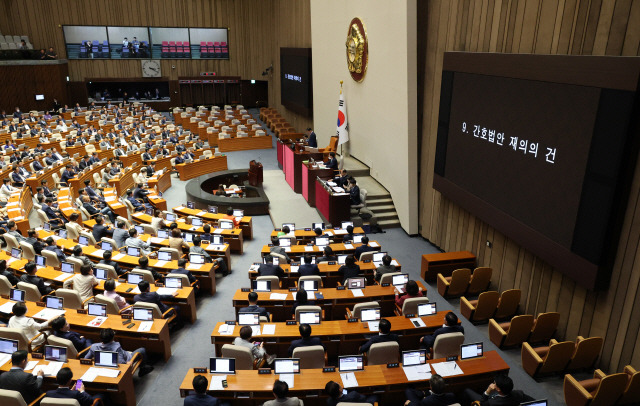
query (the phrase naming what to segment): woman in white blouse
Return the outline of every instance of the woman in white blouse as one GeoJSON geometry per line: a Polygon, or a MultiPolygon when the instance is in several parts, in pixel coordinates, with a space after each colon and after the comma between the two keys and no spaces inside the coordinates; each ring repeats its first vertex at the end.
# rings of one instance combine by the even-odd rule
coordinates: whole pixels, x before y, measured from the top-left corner
{"type": "Polygon", "coordinates": [[[93,287],[98,286],[98,281],[93,274],[93,269],[92,271],[91,265],[85,264],[80,267],[81,273],[79,274],[75,274],[75,276],[65,281],[62,288],[68,289],[72,286],[75,291],[79,294],[81,299],[83,302],[93,296],[93,287]]]}
{"type": "MultiPolygon", "coordinates": [[[[14,315],[9,320],[8,327],[11,328],[21,329],[30,341],[39,334],[41,330],[48,327],[57,316],[54,317],[44,322],[40,323],[36,322],[33,318],[25,316],[27,309],[25,302],[18,302],[13,306],[12,311],[14,315]]],[[[32,343],[32,347],[44,343],[45,339],[45,335],[43,334],[36,338],[32,343]]]]}

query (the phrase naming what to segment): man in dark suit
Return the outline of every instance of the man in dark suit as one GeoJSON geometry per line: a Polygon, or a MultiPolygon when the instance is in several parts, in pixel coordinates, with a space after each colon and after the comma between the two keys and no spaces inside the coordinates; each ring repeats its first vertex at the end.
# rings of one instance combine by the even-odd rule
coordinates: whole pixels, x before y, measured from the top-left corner
{"type": "Polygon", "coordinates": [[[43,296],[48,294],[52,291],[51,287],[45,285],[44,280],[36,275],[37,268],[35,262],[29,261],[24,267],[26,274],[22,275],[20,279],[23,282],[35,285],[38,289],[41,295],[43,296]]]}
{"type": "Polygon", "coordinates": [[[354,390],[349,391],[347,394],[343,394],[343,390],[342,386],[338,383],[334,381],[329,381],[325,386],[325,391],[329,397],[327,400],[327,406],[335,406],[339,403],[343,402],[354,403],[364,403],[375,404],[377,401],[377,396],[373,395],[367,396],[361,394],[354,390]]]}
{"type": "Polygon", "coordinates": [[[192,383],[195,393],[187,396],[184,400],[184,406],[217,406],[221,405],[217,398],[207,394],[206,392],[209,386],[208,379],[203,375],[196,375],[193,379],[192,383]]]}
{"type": "Polygon", "coordinates": [[[453,333],[460,332],[464,334],[464,330],[463,326],[458,324],[458,317],[452,312],[448,312],[445,317],[445,325],[437,330],[431,335],[426,335],[420,339],[421,347],[428,349],[432,348],[435,342],[436,337],[441,334],[453,333]]]}
{"type": "Polygon", "coordinates": [[[11,174],[11,179],[14,184],[14,186],[18,187],[22,187],[24,185],[25,181],[24,177],[20,174],[18,165],[14,164],[13,172],[11,174]]]}
{"type": "Polygon", "coordinates": [[[187,269],[186,270],[186,265],[188,262],[186,258],[180,258],[177,263],[178,267],[178,269],[172,270],[171,274],[177,274],[186,275],[188,279],[190,284],[196,281],[196,279],[191,272],[187,269]]]}
{"type": "Polygon", "coordinates": [[[428,392],[419,390],[412,388],[408,388],[404,391],[407,398],[404,406],[447,406],[458,402],[454,393],[445,393],[445,381],[439,374],[433,374],[429,381],[430,389],[428,392]]]}
{"type": "Polygon", "coordinates": [[[265,276],[274,275],[280,278],[284,277],[284,270],[279,266],[273,264],[273,257],[269,256],[265,257],[266,261],[266,264],[261,264],[258,269],[258,276],[265,276]]]}
{"type": "Polygon", "coordinates": [[[302,339],[293,340],[288,350],[289,357],[293,356],[293,351],[297,348],[302,347],[319,345],[324,347],[319,337],[311,337],[312,327],[308,324],[304,323],[299,325],[299,331],[302,339]]]}
{"type": "Polygon", "coordinates": [[[79,352],[89,347],[93,344],[92,340],[88,339],[76,332],[70,330],[70,326],[65,317],[61,316],[52,321],[51,325],[53,332],[53,334],[57,337],[70,340],[78,352],[79,352]]]}
{"type": "Polygon", "coordinates": [[[265,308],[257,306],[258,298],[258,294],[255,292],[250,292],[248,295],[249,306],[240,308],[239,313],[244,313],[249,312],[254,313],[258,312],[262,316],[269,318],[269,312],[265,308]]]}
{"type": "Polygon", "coordinates": [[[335,152],[331,152],[330,151],[328,160],[325,162],[325,166],[328,168],[336,170],[338,169],[338,162],[336,158],[336,154],[335,152]]]}
{"type": "Polygon", "coordinates": [[[93,226],[92,233],[97,243],[104,237],[110,238],[111,234],[108,227],[104,225],[104,218],[101,216],[96,216],[95,218],[96,224],[93,226]]]}
{"type": "Polygon", "coordinates": [[[95,399],[101,397],[98,395],[92,396],[85,392],[84,384],[81,383],[79,389],[71,389],[72,387],[73,373],[70,368],[64,367],[59,370],[56,376],[56,380],[59,386],[57,389],[47,391],[46,397],[50,398],[69,399],[74,399],[82,406],[91,406],[95,399]]]}
{"type": "Polygon", "coordinates": [[[103,197],[95,190],[91,187],[90,183],[91,183],[90,179],[86,179],[84,182],[85,187],[84,189],[87,194],[90,198],[91,200],[96,201],[104,202],[105,201],[103,197]]]}
{"type": "Polygon", "coordinates": [[[85,155],[78,165],[81,170],[83,170],[89,166],[91,165],[90,158],[88,155],[85,155]]]}
{"type": "Polygon", "coordinates": [[[299,266],[298,272],[299,276],[303,276],[320,275],[319,267],[315,264],[312,264],[312,256],[308,253],[304,255],[304,264],[299,266]]]}
{"type": "Polygon", "coordinates": [[[372,344],[393,341],[398,342],[398,338],[397,334],[391,332],[391,323],[386,319],[381,319],[379,323],[379,334],[370,338],[367,342],[360,347],[359,352],[362,353],[368,352],[372,344]]]}
{"type": "Polygon", "coordinates": [[[377,250],[373,247],[368,246],[369,239],[367,236],[363,236],[361,241],[362,243],[363,244],[355,249],[354,257],[358,260],[359,260],[361,254],[365,252],[375,251],[377,250]]]}
{"type": "Polygon", "coordinates": [[[55,163],[56,159],[54,159],[51,153],[52,152],[47,152],[44,161],[47,166],[51,166],[55,163]]]}
{"type": "Polygon", "coordinates": [[[351,205],[357,205],[361,204],[360,190],[355,179],[350,177],[349,182],[349,186],[348,188],[350,196],[351,205]]]}
{"type": "Polygon", "coordinates": [[[147,196],[151,193],[142,188],[145,186],[141,183],[138,183],[134,189],[133,192],[133,198],[136,199],[141,199],[145,202],[148,202],[147,196]]]}
{"type": "MultiPolygon", "coordinates": [[[[112,251],[104,251],[103,256],[103,260],[100,261],[100,264],[108,265],[113,267],[118,275],[122,275],[127,271],[125,270],[120,268],[117,262],[111,260],[112,256],[112,251]]],[[[114,247],[115,250],[118,247],[114,247]]]]}
{"type": "Polygon", "coordinates": [[[110,208],[111,207],[107,206],[100,210],[93,206],[90,202],[89,196],[82,196],[81,201],[82,199],[83,208],[92,216],[99,213],[108,216],[112,224],[115,224],[116,220],[116,216],[110,208]]]}
{"type": "Polygon", "coordinates": [[[311,128],[307,128],[306,133],[307,131],[307,145],[312,148],[317,148],[317,138],[315,133],[311,128]]]}
{"type": "Polygon", "coordinates": [[[12,366],[10,370],[0,375],[0,389],[19,391],[27,405],[34,401],[40,394],[40,389],[42,385],[44,374],[41,369],[35,377],[33,374],[24,372],[26,366],[28,361],[28,352],[24,350],[20,350],[13,353],[11,357],[12,362],[12,366]]]}
{"type": "MultiPolygon", "coordinates": [[[[167,305],[161,302],[164,300],[172,300],[178,294],[177,290],[173,295],[160,295],[156,292],[150,292],[150,283],[146,281],[142,281],[137,284],[141,293],[134,296],[134,303],[141,301],[142,302],[154,303],[157,304],[161,312],[164,313],[171,308],[167,305]]],[[[179,315],[179,311],[176,307],[172,307],[177,315],[179,315]]]]}
{"type": "Polygon", "coordinates": [[[347,170],[343,168],[340,173],[340,175],[335,178],[334,177],[334,181],[338,186],[343,187],[348,185],[349,177],[347,170]]]}
{"type": "Polygon", "coordinates": [[[36,172],[41,170],[44,169],[44,168],[41,163],[37,160],[34,160],[33,163],[33,168],[36,172]]]}
{"type": "Polygon", "coordinates": [[[468,388],[464,392],[464,396],[468,399],[468,403],[476,401],[480,401],[481,406],[517,406],[524,402],[535,400],[520,390],[513,390],[513,382],[511,378],[506,375],[502,374],[496,376],[493,383],[490,384],[482,395],[468,388]]]}
{"type": "MultiPolygon", "coordinates": [[[[143,162],[145,161],[149,161],[153,159],[153,158],[149,152],[149,149],[147,148],[145,148],[145,152],[143,153],[141,158],[143,162]]],[[[145,164],[146,166],[146,163],[145,164]]]]}
{"type": "Polygon", "coordinates": [[[65,170],[64,170],[60,179],[60,182],[63,183],[68,186],[69,179],[73,178],[75,175],[75,173],[72,168],[73,168],[71,164],[67,164],[65,167],[65,170]]]}

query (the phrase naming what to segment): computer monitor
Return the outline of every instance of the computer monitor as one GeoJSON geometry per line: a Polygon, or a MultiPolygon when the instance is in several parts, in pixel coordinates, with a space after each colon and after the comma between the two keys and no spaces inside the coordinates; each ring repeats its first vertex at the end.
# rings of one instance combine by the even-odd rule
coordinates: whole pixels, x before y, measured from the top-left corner
{"type": "Polygon", "coordinates": [[[259,319],[260,313],[256,312],[241,312],[243,313],[238,313],[238,324],[241,325],[259,325],[259,319]]]}
{"type": "Polygon", "coordinates": [[[25,301],[26,291],[18,289],[13,289],[13,287],[10,291],[10,300],[12,301],[19,302],[23,302],[25,301]]]}
{"type": "Polygon", "coordinates": [[[43,223],[43,229],[46,231],[50,231],[51,229],[51,224],[47,222],[45,223],[43,223]]]}
{"type": "Polygon", "coordinates": [[[344,265],[348,256],[348,254],[342,254],[337,256],[338,262],[338,264],[343,265],[344,265]]]}
{"type": "Polygon", "coordinates": [[[269,280],[253,280],[252,283],[252,289],[257,292],[270,292],[271,290],[271,281],[269,280]]]}
{"type": "Polygon", "coordinates": [[[37,266],[44,267],[46,266],[46,259],[44,256],[35,254],[35,262],[37,266]]]}
{"type": "Polygon", "coordinates": [[[204,255],[195,253],[191,253],[190,255],[189,253],[189,262],[192,264],[200,265],[205,263],[205,259],[204,255]]]}
{"type": "Polygon", "coordinates": [[[78,238],[78,244],[83,246],[87,246],[89,245],[89,241],[88,237],[81,235],[78,238]]]}
{"type": "Polygon", "coordinates": [[[300,359],[295,358],[279,358],[281,359],[276,358],[274,361],[274,374],[295,374],[300,373],[300,359]]]}
{"type": "Polygon", "coordinates": [[[329,245],[329,238],[327,237],[316,237],[315,240],[315,245],[319,247],[323,247],[329,245]]]}
{"type": "Polygon", "coordinates": [[[433,303],[423,303],[418,305],[417,309],[417,313],[418,317],[420,317],[432,315],[437,313],[437,306],[435,302],[433,303]]]}
{"type": "Polygon", "coordinates": [[[373,254],[373,259],[372,257],[373,262],[381,262],[383,257],[387,255],[387,252],[376,252],[374,253],[373,254]]]}
{"type": "Polygon", "coordinates": [[[283,223],[282,226],[283,229],[286,225],[290,230],[291,232],[295,231],[295,223],[283,223]]]}
{"type": "Polygon", "coordinates": [[[105,251],[113,251],[113,247],[111,244],[111,243],[105,241],[101,241],[101,249],[105,251]]]}
{"type": "Polygon", "coordinates": [[[297,273],[299,272],[299,268],[300,264],[298,263],[291,263],[290,266],[290,273],[297,273]]]}
{"type": "Polygon", "coordinates": [[[229,375],[227,374],[236,374],[235,365],[235,358],[225,358],[211,357],[210,360],[210,373],[229,375]]]}
{"type": "Polygon", "coordinates": [[[141,249],[138,247],[134,247],[128,246],[127,249],[127,255],[136,257],[140,257],[141,255],[141,249]]]}
{"type": "Polygon", "coordinates": [[[136,284],[136,285],[144,279],[144,277],[142,274],[136,273],[131,273],[127,274],[127,283],[132,284],[136,284]]]}
{"type": "MultiPolygon", "coordinates": [[[[274,256],[270,256],[273,265],[279,265],[279,258],[274,256]]],[[[266,264],[267,264],[267,257],[264,257],[263,259],[263,263],[266,264]]]]}
{"type": "Polygon", "coordinates": [[[520,403],[520,406],[546,406],[548,405],[548,401],[545,399],[541,400],[537,400],[528,402],[520,403]]]}
{"type": "Polygon", "coordinates": [[[402,351],[402,362],[403,366],[412,366],[424,364],[426,363],[426,349],[421,349],[417,350],[402,351]]]}
{"type": "Polygon", "coordinates": [[[18,340],[13,340],[4,338],[0,338],[0,353],[8,354],[12,354],[17,351],[18,351],[18,340]]]}
{"type": "Polygon", "coordinates": [[[67,273],[74,273],[75,268],[73,263],[67,262],[62,262],[61,265],[61,271],[67,273]]]}
{"type": "Polygon", "coordinates": [[[362,289],[366,287],[366,279],[363,277],[353,277],[355,278],[351,278],[347,279],[347,287],[350,289],[362,289]]]}
{"type": "Polygon", "coordinates": [[[97,279],[101,280],[105,280],[107,279],[108,271],[102,268],[96,268],[94,274],[96,278],[97,279]]]}
{"type": "Polygon", "coordinates": [[[187,201],[186,206],[190,209],[194,209],[195,207],[195,205],[193,201],[187,201]]]}
{"type": "Polygon", "coordinates": [[[63,299],[62,297],[50,296],[46,296],[45,299],[45,304],[47,308],[49,308],[53,309],[60,310],[64,309],[63,303],[63,299]]]}
{"type": "Polygon", "coordinates": [[[298,314],[299,322],[302,324],[309,324],[311,325],[316,324],[320,324],[321,322],[321,312],[319,311],[299,311],[298,314]]]}
{"type": "Polygon", "coordinates": [[[50,361],[67,362],[67,348],[58,346],[50,345],[45,345],[44,356],[45,360],[50,361]]]}
{"type": "Polygon", "coordinates": [[[95,366],[100,367],[105,367],[118,368],[118,363],[117,352],[107,351],[95,351],[95,357],[94,362],[95,366]]]}
{"type": "Polygon", "coordinates": [[[148,207],[145,209],[145,213],[150,216],[153,216],[154,214],[154,209],[152,207],[148,207]]]}
{"type": "Polygon", "coordinates": [[[165,277],[165,287],[170,288],[178,289],[182,288],[182,279],[178,277],[165,277]]]}
{"type": "Polygon", "coordinates": [[[213,214],[217,214],[218,212],[218,208],[217,206],[213,206],[209,205],[208,208],[208,212],[213,214]]]}
{"type": "Polygon", "coordinates": [[[139,225],[135,225],[134,227],[138,234],[140,235],[144,234],[145,231],[143,226],[139,225]]]}
{"type": "Polygon", "coordinates": [[[317,280],[302,280],[304,281],[300,281],[301,286],[304,290],[308,292],[311,291],[318,291],[318,285],[319,285],[317,280]]]}
{"type": "Polygon", "coordinates": [[[184,233],[183,236],[185,242],[193,242],[193,237],[195,236],[191,233],[184,233]]]}
{"type": "Polygon", "coordinates": [[[366,235],[362,234],[354,234],[353,237],[353,243],[360,243],[362,242],[362,238],[366,235]]]}
{"type": "Polygon", "coordinates": [[[348,372],[359,371],[364,370],[363,355],[349,355],[345,356],[339,356],[339,372],[348,372]]]}
{"type": "Polygon", "coordinates": [[[462,360],[481,357],[483,356],[483,342],[476,342],[478,343],[465,344],[461,345],[460,358],[462,360]]]}
{"type": "Polygon", "coordinates": [[[233,212],[233,216],[237,218],[241,218],[244,217],[244,210],[240,209],[234,209],[233,212]]]}
{"type": "Polygon", "coordinates": [[[191,219],[191,225],[195,227],[200,227],[204,224],[203,223],[202,219],[195,217],[191,219]]]}
{"type": "Polygon", "coordinates": [[[67,231],[64,229],[59,229],[58,231],[58,235],[59,237],[65,239],[63,238],[67,238],[67,231]]]}
{"type": "Polygon", "coordinates": [[[362,309],[361,312],[361,321],[363,322],[376,321],[381,319],[380,312],[381,314],[380,308],[372,308],[370,309],[362,309]]]}
{"type": "Polygon", "coordinates": [[[322,222],[318,223],[314,222],[313,224],[312,222],[312,230],[314,230],[318,228],[322,229],[320,230],[325,230],[325,223],[322,222]]]}
{"type": "Polygon", "coordinates": [[[349,226],[353,226],[353,222],[349,221],[342,221],[341,224],[341,228],[344,229],[345,229],[349,226]]]}
{"type": "Polygon", "coordinates": [[[215,245],[223,245],[224,243],[224,239],[222,236],[218,235],[213,235],[212,238],[213,236],[211,243],[215,245]]]}
{"type": "Polygon", "coordinates": [[[157,237],[163,239],[168,239],[169,237],[169,232],[170,231],[161,229],[157,231],[157,237]]]}
{"type": "Polygon", "coordinates": [[[233,229],[234,224],[233,221],[227,220],[219,220],[219,228],[222,229],[233,229]]]}
{"type": "Polygon", "coordinates": [[[165,213],[165,218],[166,220],[171,222],[175,221],[177,217],[176,214],[172,213],[165,213]]]}
{"type": "Polygon", "coordinates": [[[290,247],[291,245],[291,240],[288,238],[279,238],[279,245],[282,247],[290,247]]]}
{"type": "Polygon", "coordinates": [[[133,318],[134,320],[145,321],[152,321],[153,319],[153,310],[148,308],[138,307],[133,306],[133,318]]]}
{"type": "Polygon", "coordinates": [[[20,249],[16,248],[12,248],[11,251],[11,256],[16,259],[21,259],[21,255],[22,253],[20,249]]]}
{"type": "Polygon", "coordinates": [[[392,285],[395,286],[405,286],[409,279],[409,275],[407,274],[399,274],[397,275],[393,275],[392,278],[392,285]]]}
{"type": "Polygon", "coordinates": [[[95,303],[88,303],[88,308],[87,306],[88,314],[94,316],[106,317],[107,315],[107,311],[106,306],[105,304],[95,303]]]}
{"type": "Polygon", "coordinates": [[[167,251],[158,251],[157,258],[160,261],[171,261],[172,259],[172,253],[167,251]]]}

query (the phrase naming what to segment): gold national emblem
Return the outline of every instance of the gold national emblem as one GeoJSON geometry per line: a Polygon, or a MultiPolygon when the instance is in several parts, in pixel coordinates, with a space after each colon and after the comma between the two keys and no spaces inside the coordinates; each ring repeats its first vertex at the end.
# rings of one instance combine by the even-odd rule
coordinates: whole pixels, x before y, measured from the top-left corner
{"type": "Polygon", "coordinates": [[[364,78],[366,72],[368,59],[368,46],[366,34],[366,31],[363,24],[359,18],[355,18],[350,22],[346,43],[346,52],[348,69],[352,77],[356,81],[361,82],[364,78]]]}

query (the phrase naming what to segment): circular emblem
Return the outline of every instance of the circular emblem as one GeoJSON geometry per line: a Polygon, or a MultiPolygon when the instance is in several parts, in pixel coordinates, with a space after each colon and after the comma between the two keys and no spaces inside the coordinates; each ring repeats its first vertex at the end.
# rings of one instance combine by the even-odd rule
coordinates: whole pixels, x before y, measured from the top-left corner
{"type": "Polygon", "coordinates": [[[346,53],[348,69],[353,80],[360,82],[363,80],[366,72],[368,61],[368,44],[365,27],[361,20],[357,18],[353,18],[349,26],[346,42],[346,53]]]}

